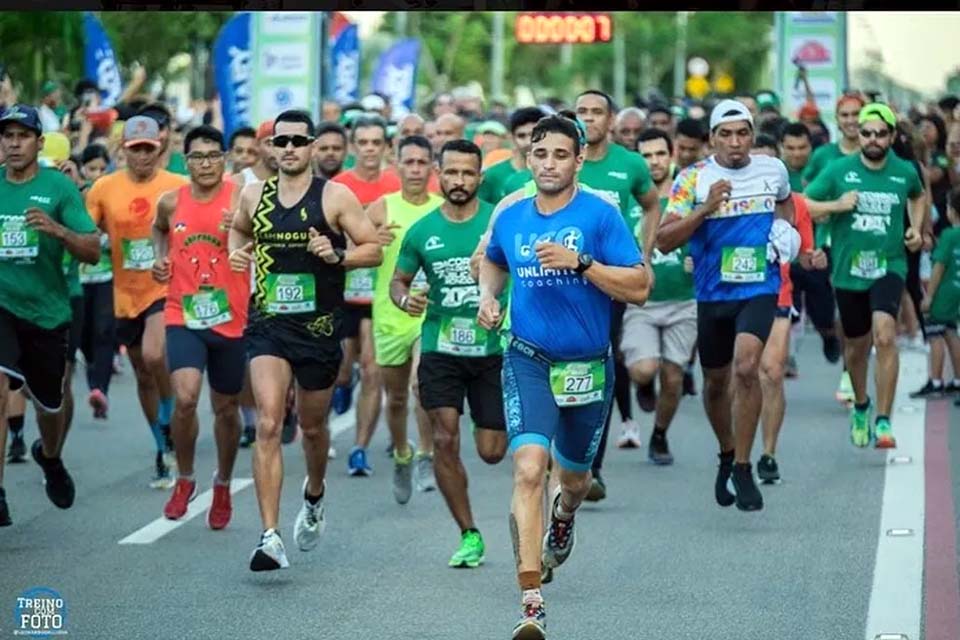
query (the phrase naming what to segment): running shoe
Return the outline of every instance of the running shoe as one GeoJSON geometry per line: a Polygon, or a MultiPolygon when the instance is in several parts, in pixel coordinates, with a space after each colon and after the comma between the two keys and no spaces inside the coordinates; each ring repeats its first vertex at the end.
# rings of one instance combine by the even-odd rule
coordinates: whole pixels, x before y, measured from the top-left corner
{"type": "MultiPolygon", "coordinates": [[[[123,373],[124,368],[123,359],[121,353],[118,353],[113,356],[112,369],[114,374],[119,375],[123,373]]],[[[121,347],[121,351],[124,355],[126,352],[125,347],[121,347]]]]}
{"type": "Polygon", "coordinates": [[[296,439],[297,429],[297,418],[295,412],[291,410],[285,414],[282,429],[281,438],[282,444],[290,444],[296,439]]]}
{"type": "Polygon", "coordinates": [[[348,460],[348,475],[355,477],[367,477],[372,475],[373,471],[367,460],[366,449],[355,445],[351,451],[348,460]]]}
{"type": "Polygon", "coordinates": [[[256,572],[290,568],[281,537],[275,529],[268,529],[261,534],[260,541],[251,556],[250,563],[250,570],[256,572]]]}
{"type": "Polygon", "coordinates": [[[599,470],[593,470],[591,485],[585,498],[586,501],[593,502],[597,502],[606,498],[606,486],[604,481],[602,478],[599,470]]]}
{"type": "Polygon", "coordinates": [[[404,505],[408,503],[412,495],[412,481],[414,456],[413,451],[413,443],[408,443],[408,454],[405,459],[401,459],[394,450],[393,454],[394,462],[393,491],[395,499],[399,504],[404,505]]]}
{"type": "Polygon", "coordinates": [[[174,447],[171,434],[171,427],[169,424],[159,425],[160,432],[162,436],[164,445],[164,453],[170,453],[174,451],[174,447]]]}
{"type": "Polygon", "coordinates": [[[22,432],[13,434],[12,435],[7,461],[13,464],[22,463],[26,462],[26,450],[25,443],[22,432]]]}
{"type": "Polygon", "coordinates": [[[239,443],[240,448],[248,448],[255,443],[256,437],[256,430],[254,426],[244,426],[239,443]]]}
{"type": "Polygon", "coordinates": [[[874,440],[876,449],[892,449],[896,448],[896,440],[893,435],[890,420],[887,418],[878,418],[876,422],[875,429],[874,440]]]}
{"type": "Polygon", "coordinates": [[[88,403],[92,410],[94,419],[107,420],[109,404],[107,397],[100,389],[94,389],[90,391],[88,398],[88,403]]]}
{"type": "Polygon", "coordinates": [[[301,551],[310,551],[316,547],[326,527],[324,508],[322,498],[315,504],[311,504],[307,497],[307,489],[308,479],[305,478],[302,491],[303,495],[303,501],[294,524],[294,538],[301,551]]]}
{"type": "Polygon", "coordinates": [[[207,521],[208,527],[212,530],[223,530],[229,523],[232,516],[232,502],[229,483],[223,485],[217,481],[218,472],[215,472],[213,479],[213,493],[211,505],[207,514],[207,521]]]}
{"type": "Polygon", "coordinates": [[[553,568],[543,567],[541,569],[541,584],[547,584],[553,582],[553,568]]]}
{"type": "Polygon", "coordinates": [[[640,448],[642,444],[640,436],[639,426],[631,419],[624,421],[621,430],[621,434],[617,442],[617,447],[621,449],[631,449],[640,448]]]}
{"type": "Polygon", "coordinates": [[[656,405],[656,393],[654,381],[652,381],[647,384],[642,385],[638,384],[636,394],[639,406],[644,412],[649,413],[654,412],[656,405]]]}
{"type": "Polygon", "coordinates": [[[10,517],[9,509],[7,504],[5,490],[0,486],[0,527],[12,526],[12,521],[10,517]]]}
{"type": "Polygon", "coordinates": [[[823,354],[826,360],[831,364],[836,364],[840,359],[841,355],[841,347],[839,337],[835,336],[824,336],[822,343],[823,354]]]}
{"type": "Polygon", "coordinates": [[[774,457],[764,454],[757,463],[757,474],[763,484],[774,484],[779,482],[781,478],[777,463],[774,457]]]}
{"type": "Polygon", "coordinates": [[[576,540],[574,515],[568,520],[560,520],[557,515],[557,510],[561,497],[561,490],[557,488],[552,505],[550,523],[543,540],[542,565],[553,569],[562,565],[569,557],[575,545],[576,540]]]}
{"type": "Polygon", "coordinates": [[[752,470],[752,465],[749,463],[735,463],[733,466],[732,479],[735,490],[735,500],[737,508],[741,511],[758,511],[763,509],[763,500],[762,495],[759,490],[754,481],[752,470]]]}
{"type": "Polygon", "coordinates": [[[512,640],[546,640],[546,628],[545,611],[543,599],[538,595],[527,595],[523,600],[521,617],[514,628],[512,640]]]}
{"type": "Polygon", "coordinates": [[[732,451],[726,454],[722,453],[718,454],[719,461],[718,470],[715,482],[715,498],[717,503],[723,507],[728,507],[733,505],[735,501],[735,497],[728,487],[729,482],[733,471],[734,455],[732,451]]]}
{"type": "Polygon", "coordinates": [[[684,372],[683,379],[683,396],[696,396],[697,392],[692,367],[688,367],[684,372]]]}
{"type": "Polygon", "coordinates": [[[854,402],[854,392],[851,379],[848,371],[844,370],[842,374],[836,394],[837,401],[842,403],[849,404],[854,402]]]}
{"type": "Polygon", "coordinates": [[[154,473],[149,484],[150,488],[164,490],[171,489],[174,485],[174,480],[172,476],[170,468],[167,464],[162,452],[157,452],[155,458],[155,468],[154,473]]]}
{"type": "Polygon", "coordinates": [[[448,563],[451,568],[476,568],[483,564],[485,557],[485,545],[481,535],[478,531],[468,531],[462,534],[461,543],[459,548],[453,555],[448,563]]]}
{"type": "Polygon", "coordinates": [[[853,407],[850,414],[850,438],[853,445],[860,448],[865,448],[870,444],[871,436],[870,429],[871,407],[868,401],[868,405],[863,411],[853,407]]]}
{"type": "MultiPolygon", "coordinates": [[[[932,380],[928,379],[923,387],[909,394],[910,399],[924,399],[930,397],[938,397],[942,396],[946,389],[942,383],[939,385],[935,385],[932,380]]],[[[949,383],[954,385],[954,382],[949,383]]]]}
{"type": "Polygon", "coordinates": [[[794,379],[798,377],[798,367],[796,359],[794,356],[789,356],[785,367],[784,372],[785,377],[790,379],[794,379]]]}
{"type": "Polygon", "coordinates": [[[178,478],[174,486],[172,494],[170,498],[164,507],[163,512],[165,517],[170,520],[178,520],[184,516],[188,509],[189,503],[195,499],[197,495],[197,485],[195,481],[178,478]]]}
{"type": "Polygon", "coordinates": [[[432,454],[426,454],[418,453],[415,460],[416,468],[417,487],[420,492],[429,492],[437,490],[432,454]]]}
{"type": "Polygon", "coordinates": [[[945,384],[944,388],[944,392],[949,395],[960,393],[960,381],[956,378],[945,384]]]}
{"type": "Polygon", "coordinates": [[[44,474],[44,480],[46,493],[50,501],[59,508],[66,509],[71,507],[75,498],[75,487],[72,479],[63,464],[61,458],[47,458],[43,455],[41,440],[37,439],[33,443],[31,450],[32,457],[41,468],[44,474]]]}
{"type": "Polygon", "coordinates": [[[328,448],[328,460],[336,459],[337,455],[337,451],[335,447],[331,444],[328,448]]]}
{"type": "Polygon", "coordinates": [[[666,433],[654,429],[650,439],[648,450],[648,459],[654,464],[660,466],[665,466],[672,465],[674,461],[673,456],[669,449],[666,433]]]}

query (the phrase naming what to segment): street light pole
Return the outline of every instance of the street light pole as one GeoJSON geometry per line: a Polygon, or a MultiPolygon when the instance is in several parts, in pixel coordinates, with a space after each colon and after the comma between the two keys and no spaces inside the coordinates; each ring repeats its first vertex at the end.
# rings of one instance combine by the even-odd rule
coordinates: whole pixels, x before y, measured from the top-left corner
{"type": "Polygon", "coordinates": [[[684,11],[679,11],[676,15],[677,43],[674,66],[673,98],[682,98],[684,95],[684,88],[686,71],[687,43],[687,34],[688,12],[684,11]]]}
{"type": "Polygon", "coordinates": [[[504,12],[493,12],[493,29],[491,69],[490,100],[499,100],[504,98],[503,82],[504,76],[504,30],[505,16],[504,12]]]}
{"type": "Polygon", "coordinates": [[[613,14],[614,18],[613,33],[614,59],[614,100],[621,109],[625,105],[626,83],[626,74],[625,43],[622,30],[616,23],[616,14],[613,14]]]}

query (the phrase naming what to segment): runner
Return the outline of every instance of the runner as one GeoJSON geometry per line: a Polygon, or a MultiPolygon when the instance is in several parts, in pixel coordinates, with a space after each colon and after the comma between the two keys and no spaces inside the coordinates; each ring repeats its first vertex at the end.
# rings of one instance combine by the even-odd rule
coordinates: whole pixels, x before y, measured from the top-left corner
{"type": "MultiPolygon", "coordinates": [[[[333,407],[339,413],[346,412],[351,398],[340,389],[349,389],[353,378],[354,364],[360,362],[360,397],[357,404],[355,442],[348,458],[348,472],[351,476],[366,477],[373,473],[366,453],[380,417],[382,403],[381,374],[376,362],[372,328],[372,307],[377,268],[352,269],[347,275],[344,293],[344,354],[334,394],[333,407]]],[[[354,169],[338,175],[334,180],[347,186],[354,194],[365,209],[384,195],[400,190],[401,186],[399,178],[382,170],[384,157],[387,151],[386,136],[386,123],[380,118],[363,117],[355,121],[350,138],[357,155],[357,163],[354,169]]]]}
{"type": "Polygon", "coordinates": [[[483,172],[483,177],[478,194],[478,199],[492,204],[496,204],[512,191],[506,191],[508,182],[515,176],[522,175],[518,180],[525,182],[531,178],[530,172],[527,166],[526,155],[530,147],[530,135],[535,123],[546,115],[537,107],[526,107],[515,110],[510,117],[510,129],[513,145],[512,155],[509,160],[500,162],[490,167],[483,172]]]}
{"type": "MultiPolygon", "coordinates": [[[[394,305],[390,298],[390,284],[404,237],[412,225],[439,206],[444,200],[427,191],[427,181],[433,165],[433,154],[430,144],[425,138],[414,136],[399,141],[397,169],[401,180],[401,190],[378,199],[367,208],[367,215],[377,228],[379,242],[384,248],[384,258],[376,277],[372,315],[372,328],[376,362],[381,371],[387,399],[387,421],[393,445],[394,470],[393,489],[395,500],[404,505],[411,499],[413,463],[416,462],[418,487],[422,492],[436,489],[433,466],[433,437],[429,419],[421,405],[417,377],[422,318],[412,318],[394,305]],[[414,397],[419,439],[416,457],[407,437],[408,396],[411,392],[414,397]]],[[[413,288],[421,291],[424,286],[414,281],[413,288]]]]}
{"type": "Polygon", "coordinates": [[[680,172],[672,187],[667,219],[657,232],[658,248],[666,254],[688,242],[693,263],[698,325],[698,350],[704,377],[704,407],[720,446],[719,466],[715,484],[715,498],[720,507],[735,504],[743,512],[763,509],[763,499],[753,479],[750,457],[760,416],[762,397],[758,373],[763,349],[774,320],[781,273],[777,263],[789,262],[796,254],[799,242],[797,231],[791,226],[794,214],[786,168],[779,159],[749,155],[754,136],[753,119],[745,104],[725,99],[713,108],[710,119],[711,141],[716,154],[680,172]],[[726,487],[732,475],[735,497],[726,487]]]}
{"type": "Polygon", "coordinates": [[[273,122],[268,121],[261,123],[256,133],[257,141],[258,156],[255,163],[233,174],[234,181],[241,185],[245,185],[260,181],[264,181],[276,175],[278,170],[277,160],[270,143],[270,139],[273,129],[273,122]]]}
{"type": "Polygon", "coordinates": [[[896,322],[906,277],[906,248],[915,253],[922,245],[921,228],[925,203],[923,184],[913,166],[890,152],[897,120],[893,111],[884,103],[871,103],[859,111],[860,152],[831,162],[807,187],[805,193],[814,220],[827,220],[834,247],[832,274],[845,342],[845,359],[854,389],[855,400],[850,419],[850,438],[855,447],[867,447],[872,441],[876,448],[895,448],[896,444],[891,425],[891,416],[899,369],[899,356],[896,341],[896,322]],[[870,424],[872,404],[867,392],[867,371],[871,345],[876,348],[875,380],[877,413],[875,425],[870,424]],[[904,219],[906,212],[912,225],[905,230],[904,219]]]}
{"type": "Polygon", "coordinates": [[[638,247],[618,210],[602,198],[577,188],[576,175],[584,162],[581,134],[574,123],[563,117],[553,116],[541,120],[534,129],[529,160],[537,187],[536,197],[521,199],[497,218],[480,270],[481,301],[477,322],[487,330],[495,330],[503,319],[499,300],[509,275],[515,282],[511,299],[512,338],[503,363],[504,409],[514,461],[514,491],[511,521],[523,613],[512,634],[515,640],[545,639],[545,612],[541,590],[541,566],[555,568],[567,560],[574,545],[574,515],[590,488],[590,470],[612,400],[613,376],[609,326],[614,314],[611,298],[643,304],[650,284],[638,247]],[[552,444],[561,485],[553,497],[550,524],[544,536],[541,518],[544,485],[552,444]]]}
{"type": "Polygon", "coordinates": [[[342,171],[347,152],[347,134],[344,128],[338,124],[330,122],[321,122],[317,127],[317,138],[314,165],[314,174],[326,179],[331,180],[342,171]]]}
{"type": "MultiPolygon", "coordinates": [[[[99,256],[99,243],[95,227],[87,214],[77,187],[57,169],[39,168],[38,159],[43,140],[41,123],[37,110],[29,105],[13,104],[0,117],[0,143],[6,163],[0,171],[0,196],[8,212],[0,217],[0,384],[0,453],[6,450],[8,396],[23,387],[33,400],[41,436],[31,445],[31,454],[44,473],[47,496],[54,505],[62,509],[71,508],[75,497],[74,482],[60,459],[68,428],[63,409],[64,382],[67,364],[67,346],[71,314],[67,282],[62,268],[64,251],[87,263],[95,263],[99,256]]],[[[0,526],[10,526],[11,520],[3,484],[4,457],[0,455],[0,526]]]]}
{"type": "Polygon", "coordinates": [[[444,195],[444,203],[411,227],[404,238],[390,290],[393,302],[413,317],[425,316],[422,328],[422,353],[418,371],[419,395],[431,421],[434,439],[437,483],[461,532],[461,545],[449,561],[449,566],[475,568],[484,562],[485,544],[474,520],[467,491],[467,475],[460,456],[460,423],[465,397],[469,402],[477,453],[485,463],[494,464],[503,459],[507,444],[503,413],[501,380],[502,350],[498,333],[477,326],[479,291],[469,272],[469,258],[480,237],[486,230],[493,207],[476,198],[482,162],[480,149],[472,142],[462,140],[445,143],[439,158],[440,179],[444,195]],[[422,268],[426,274],[429,293],[414,293],[410,288],[415,275],[422,268]]]}
{"type": "Polygon", "coordinates": [[[257,132],[251,127],[242,127],[231,133],[229,145],[229,171],[235,174],[240,173],[249,167],[253,167],[259,159],[259,150],[257,140],[257,132]]]}
{"type": "Polygon", "coordinates": [[[24,426],[24,419],[26,408],[26,399],[22,392],[12,392],[8,395],[5,415],[11,440],[7,457],[7,462],[13,464],[25,463],[27,451],[23,434],[24,426]]]}
{"type": "Polygon", "coordinates": [[[159,196],[184,184],[184,179],[159,168],[161,157],[160,133],[156,121],[148,117],[136,116],[126,122],[123,132],[124,153],[127,159],[127,169],[104,176],[95,183],[87,193],[87,207],[93,220],[110,238],[117,340],[126,347],[134,370],[141,407],[156,444],[155,470],[149,486],[160,489],[169,489],[174,485],[164,453],[173,451],[170,436],[170,422],[173,410],[173,396],[165,360],[163,310],[166,286],[154,281],[151,274],[155,256],[152,240],[152,225],[159,196]]]}
{"type": "Polygon", "coordinates": [[[330,436],[326,421],[334,382],[340,362],[340,339],[344,269],[377,265],[381,256],[375,233],[350,189],[311,175],[310,166],[315,130],[309,115],[300,111],[285,111],[276,118],[272,143],[278,156],[280,172],[276,178],[244,187],[229,235],[231,269],[246,274],[255,263],[257,280],[245,336],[258,412],[257,439],[253,462],[257,497],[264,530],[250,560],[251,571],[277,570],[289,566],[278,528],[282,478],[281,431],[290,380],[296,380],[297,406],[307,470],[302,490],[304,499],[294,524],[294,537],[301,551],[314,549],[326,525],[324,511],[325,479],[330,436]],[[357,246],[346,251],[347,237],[357,246]]]}
{"type": "MultiPolygon", "coordinates": [[[[613,101],[607,94],[596,90],[589,90],[580,94],[576,101],[576,116],[586,127],[587,144],[584,155],[585,159],[577,179],[592,191],[608,196],[619,209],[632,234],[641,244],[644,256],[652,255],[655,232],[659,224],[661,215],[658,191],[652,181],[646,163],[638,153],[631,153],[619,145],[610,143],[608,137],[613,124],[613,101]],[[638,203],[643,213],[643,229],[639,229],[639,221],[634,203],[638,203]]],[[[614,302],[614,320],[611,326],[611,341],[614,346],[615,360],[614,364],[615,394],[624,428],[639,434],[639,428],[632,419],[629,374],[620,356],[620,337],[626,305],[621,302],[614,302]]],[[[601,472],[612,415],[608,413],[592,472],[592,485],[587,499],[592,502],[606,498],[606,487],[601,472]]],[[[653,279],[652,267],[647,266],[648,276],[653,279]]]]}
{"type": "MultiPolygon", "coordinates": [[[[652,384],[659,372],[660,390],[655,399],[655,416],[648,452],[650,461],[658,465],[671,465],[674,458],[668,447],[667,433],[677,409],[682,393],[684,367],[696,343],[697,327],[693,283],[687,263],[688,249],[684,246],[665,255],[655,248],[650,258],[655,276],[653,288],[645,306],[628,305],[624,318],[621,346],[624,364],[629,371],[630,379],[638,385],[638,395],[645,386],[652,384]]],[[[673,180],[671,168],[672,142],[668,134],[656,129],[648,129],[639,136],[639,151],[646,161],[660,198],[661,208],[666,207],[673,180]]],[[[638,448],[640,444],[639,430],[631,431],[625,426],[617,445],[622,448],[638,448]]]]}
{"type": "Polygon", "coordinates": [[[643,113],[639,108],[633,107],[628,107],[619,111],[616,116],[614,127],[612,131],[613,141],[631,151],[636,151],[638,147],[639,137],[641,133],[645,130],[645,117],[643,113]]]}
{"type": "Polygon", "coordinates": [[[209,363],[208,381],[210,385],[218,463],[213,479],[213,499],[207,515],[208,526],[215,530],[225,528],[231,517],[230,481],[240,438],[239,394],[243,386],[246,358],[244,340],[250,279],[229,269],[227,247],[229,216],[235,209],[239,189],[232,181],[224,181],[225,155],[222,133],[205,125],[192,129],[185,137],[184,147],[191,183],[163,195],[159,200],[153,235],[157,260],[152,271],[155,279],[168,287],[165,315],[167,356],[175,398],[172,431],[178,470],[176,485],[163,511],[167,519],[176,520],[186,515],[188,504],[197,496],[197,483],[194,477],[194,457],[198,428],[197,408],[205,369],[209,363]]]}

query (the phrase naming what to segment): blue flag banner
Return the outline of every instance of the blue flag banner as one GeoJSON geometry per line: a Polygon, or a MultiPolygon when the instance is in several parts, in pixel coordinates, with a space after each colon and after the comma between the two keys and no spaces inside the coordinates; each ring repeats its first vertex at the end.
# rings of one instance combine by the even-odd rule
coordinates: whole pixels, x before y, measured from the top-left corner
{"type": "Polygon", "coordinates": [[[331,49],[331,66],[334,77],[334,99],[342,104],[358,100],[359,96],[360,72],[360,45],[357,24],[350,24],[341,30],[337,36],[331,49]]]}
{"type": "Polygon", "coordinates": [[[251,126],[252,120],[253,70],[251,52],[251,13],[245,12],[234,16],[223,26],[214,44],[213,51],[213,65],[216,85],[221,105],[225,138],[229,139],[235,130],[245,126],[251,126]]]}
{"type": "Polygon", "coordinates": [[[122,94],[123,88],[113,49],[109,39],[99,20],[91,12],[85,12],[83,23],[85,48],[84,59],[84,69],[86,77],[96,82],[101,94],[101,101],[103,106],[110,107],[114,105],[122,94]]]}
{"type": "Polygon", "coordinates": [[[411,38],[400,41],[381,55],[373,79],[372,86],[374,91],[390,97],[393,118],[401,117],[414,109],[415,99],[416,77],[421,43],[418,39],[411,38]]]}

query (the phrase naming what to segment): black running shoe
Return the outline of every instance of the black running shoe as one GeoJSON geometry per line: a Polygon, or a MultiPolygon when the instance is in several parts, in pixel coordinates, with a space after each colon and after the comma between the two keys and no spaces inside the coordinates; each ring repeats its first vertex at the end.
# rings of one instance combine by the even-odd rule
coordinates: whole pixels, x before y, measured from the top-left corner
{"type": "Polygon", "coordinates": [[[41,440],[37,439],[31,447],[31,452],[34,459],[44,472],[46,493],[51,502],[56,506],[62,509],[67,509],[71,507],[75,498],[75,488],[72,479],[59,458],[52,459],[44,457],[41,440]]]}
{"type": "Polygon", "coordinates": [[[753,479],[752,468],[751,463],[733,464],[732,479],[736,493],[735,500],[737,508],[742,511],[758,511],[763,509],[763,499],[761,494],[753,479]]]}
{"type": "Polygon", "coordinates": [[[683,396],[696,396],[697,392],[694,378],[692,370],[686,370],[683,375],[683,396]]]}
{"type": "Polygon", "coordinates": [[[661,466],[672,465],[674,461],[672,453],[670,452],[665,432],[654,429],[650,439],[648,450],[648,458],[653,464],[661,466]]]}
{"type": "Polygon", "coordinates": [[[644,412],[649,413],[653,412],[656,407],[656,394],[654,382],[652,380],[650,383],[643,385],[637,385],[637,389],[636,394],[639,406],[644,412]]]}
{"type": "Polygon", "coordinates": [[[733,494],[728,489],[727,485],[733,470],[734,455],[732,451],[727,454],[718,454],[719,461],[717,476],[715,482],[715,498],[718,504],[723,507],[728,507],[734,504],[735,498],[733,494]]]}
{"type": "Polygon", "coordinates": [[[174,451],[174,447],[171,434],[171,426],[168,424],[164,425],[159,426],[161,434],[163,438],[164,443],[165,453],[171,453],[174,451]]]}
{"type": "Polygon", "coordinates": [[[944,392],[947,394],[952,395],[960,393],[960,381],[955,379],[945,384],[944,388],[944,392]]]}
{"type": "Polygon", "coordinates": [[[6,500],[5,490],[0,486],[0,527],[4,527],[12,525],[12,521],[10,517],[8,506],[6,500]]]}
{"type": "Polygon", "coordinates": [[[827,336],[823,337],[823,354],[826,360],[831,364],[836,364],[840,359],[841,355],[841,349],[839,337],[835,336],[827,336]]]}
{"type": "Polygon", "coordinates": [[[943,395],[945,389],[943,385],[938,386],[934,385],[932,381],[928,379],[924,386],[916,391],[910,393],[909,396],[912,399],[926,398],[931,397],[943,395]]]}
{"type": "Polygon", "coordinates": [[[781,477],[776,460],[771,456],[763,454],[758,462],[757,469],[757,474],[763,484],[773,484],[780,481],[781,477]]]}
{"type": "Polygon", "coordinates": [[[591,486],[585,498],[586,501],[593,502],[597,502],[606,498],[606,485],[600,474],[600,470],[594,470],[592,473],[593,476],[591,486]]]}
{"type": "Polygon", "coordinates": [[[248,448],[256,441],[256,429],[252,426],[245,426],[242,431],[239,446],[242,448],[248,448]]]}
{"type": "Polygon", "coordinates": [[[13,435],[9,448],[8,462],[13,464],[26,462],[26,448],[22,433],[17,433],[13,435]]]}
{"type": "Polygon", "coordinates": [[[282,444],[290,444],[295,440],[297,431],[297,419],[295,413],[292,411],[288,411],[284,418],[281,436],[282,444]]]}

